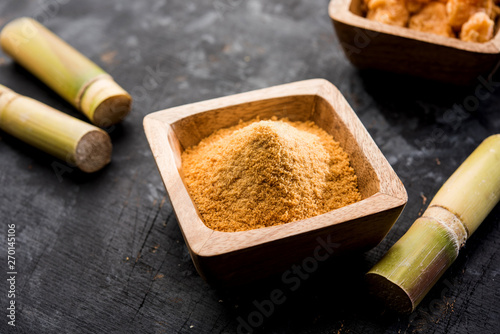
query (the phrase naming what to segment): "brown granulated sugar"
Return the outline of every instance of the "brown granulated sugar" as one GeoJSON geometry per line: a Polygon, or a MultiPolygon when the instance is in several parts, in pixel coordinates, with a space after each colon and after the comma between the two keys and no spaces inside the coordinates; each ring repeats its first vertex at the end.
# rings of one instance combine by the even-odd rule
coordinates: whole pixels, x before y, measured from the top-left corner
{"type": "Polygon", "coordinates": [[[349,163],[348,156],[331,136],[312,122],[291,122],[286,119],[279,120],[273,118],[269,120],[254,120],[229,128],[219,130],[182,154],[182,168],[189,191],[206,226],[214,230],[229,232],[241,231],[283,224],[316,216],[361,200],[357,185],[357,178],[349,163]]]}

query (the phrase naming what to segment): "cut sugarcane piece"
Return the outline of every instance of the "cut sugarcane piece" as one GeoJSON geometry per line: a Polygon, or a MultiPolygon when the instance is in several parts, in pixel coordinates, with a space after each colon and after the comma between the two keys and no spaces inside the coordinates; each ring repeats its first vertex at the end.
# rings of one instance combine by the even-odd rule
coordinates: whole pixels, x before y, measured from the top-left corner
{"type": "Polygon", "coordinates": [[[499,201],[500,197],[500,135],[495,135],[487,138],[462,164],[445,183],[435,196],[422,216],[418,218],[402,238],[394,244],[379,262],[368,272],[366,277],[371,293],[383,300],[388,307],[402,313],[411,313],[427,293],[457,257],[460,249],[499,201]]]}
{"type": "Polygon", "coordinates": [[[132,100],[129,94],[114,81],[110,75],[86,57],[36,21],[29,18],[20,18],[11,22],[4,27],[0,35],[0,42],[3,50],[17,62],[23,66],[84,114],[95,124],[99,126],[109,126],[122,120],[130,111],[132,100]]]}
{"type": "Polygon", "coordinates": [[[0,85],[0,129],[19,139],[77,167],[85,172],[91,173],[99,170],[111,161],[112,144],[109,135],[101,129],[63,113],[33,99],[18,94],[4,86],[0,85]]]}

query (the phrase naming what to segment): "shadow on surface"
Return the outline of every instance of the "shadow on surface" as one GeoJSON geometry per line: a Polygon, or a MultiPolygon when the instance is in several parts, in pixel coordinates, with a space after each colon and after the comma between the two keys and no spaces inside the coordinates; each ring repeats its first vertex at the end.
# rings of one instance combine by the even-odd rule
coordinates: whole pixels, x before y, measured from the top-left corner
{"type": "Polygon", "coordinates": [[[482,105],[496,95],[500,95],[500,75],[498,71],[490,75],[484,75],[478,76],[477,80],[469,86],[460,86],[432,81],[413,77],[371,70],[359,70],[358,73],[365,92],[371,96],[380,107],[381,111],[389,109],[410,117],[417,117],[426,118],[430,121],[442,117],[445,112],[458,106],[469,116],[475,117],[480,114],[482,105]]]}
{"type": "Polygon", "coordinates": [[[364,275],[369,268],[367,261],[360,254],[346,257],[335,258],[321,264],[317,270],[309,274],[305,272],[287,276],[298,278],[295,280],[283,279],[282,274],[263,280],[235,288],[227,289],[218,288],[218,293],[226,306],[227,310],[236,321],[238,333],[270,333],[281,332],[273,330],[287,328],[287,333],[302,332],[307,333],[309,327],[341,330],[346,322],[356,322],[372,332],[383,332],[388,326],[394,322],[397,316],[388,312],[375,300],[370,297],[365,285],[364,275]]]}

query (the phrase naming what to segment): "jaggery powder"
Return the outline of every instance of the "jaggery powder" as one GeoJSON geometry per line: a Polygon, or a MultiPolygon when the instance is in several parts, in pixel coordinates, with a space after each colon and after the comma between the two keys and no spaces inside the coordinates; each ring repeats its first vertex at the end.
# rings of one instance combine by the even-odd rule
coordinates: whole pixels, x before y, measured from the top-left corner
{"type": "Polygon", "coordinates": [[[232,232],[283,224],[319,215],[361,200],[354,171],[349,164],[348,156],[333,138],[312,122],[291,122],[286,119],[278,120],[274,118],[270,120],[254,120],[229,128],[219,130],[182,154],[182,168],[189,191],[206,226],[214,230],[232,232]]]}

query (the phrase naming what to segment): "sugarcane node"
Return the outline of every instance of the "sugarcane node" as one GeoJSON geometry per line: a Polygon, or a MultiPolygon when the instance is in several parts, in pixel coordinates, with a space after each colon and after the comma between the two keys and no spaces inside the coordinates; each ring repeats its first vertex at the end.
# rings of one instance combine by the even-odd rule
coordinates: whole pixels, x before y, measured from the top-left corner
{"type": "Polygon", "coordinates": [[[460,216],[452,211],[452,210],[442,205],[430,205],[426,210],[422,216],[424,218],[432,219],[444,227],[449,230],[456,240],[456,245],[457,249],[462,248],[465,244],[468,238],[469,234],[467,227],[463,222],[460,216]]]}
{"type": "Polygon", "coordinates": [[[17,94],[8,88],[2,85],[0,85],[0,121],[1,119],[2,113],[12,101],[16,99],[18,96],[17,94]]]}
{"type": "Polygon", "coordinates": [[[386,305],[402,313],[408,312],[408,303],[402,302],[404,296],[396,286],[406,293],[411,303],[410,313],[422,301],[425,296],[456,259],[460,249],[498,203],[500,198],[500,135],[496,134],[486,138],[457,169],[442,186],[433,198],[424,214],[413,223],[409,229],[387,252],[378,263],[373,266],[366,276],[372,293],[385,301],[386,305]]]}

